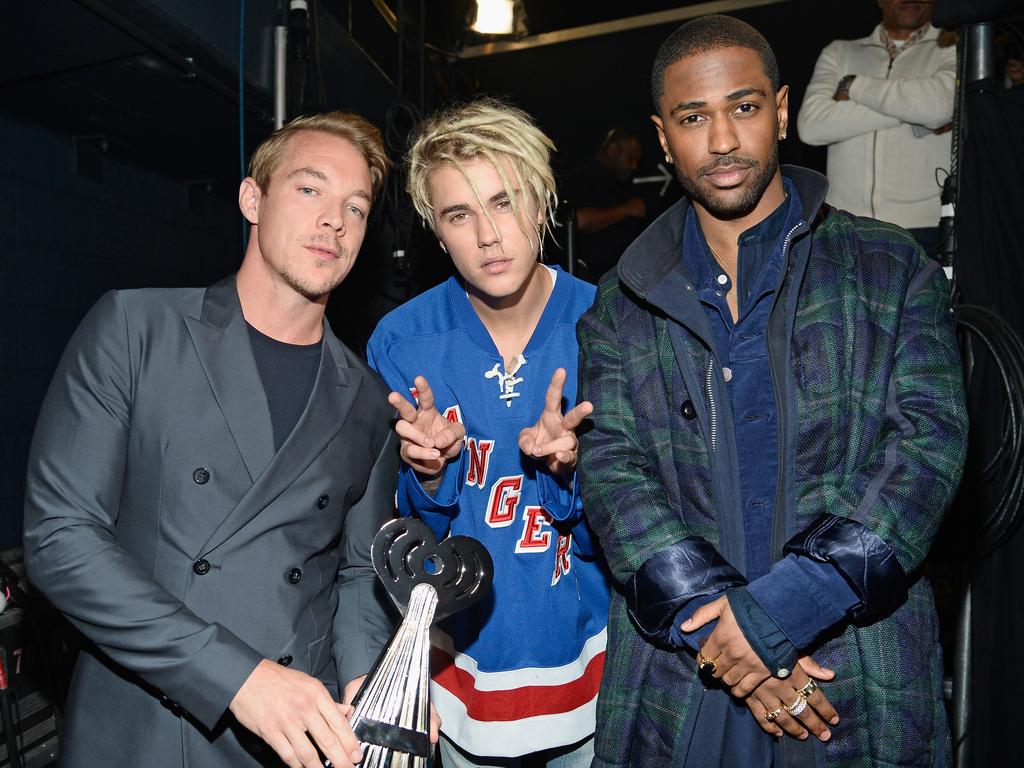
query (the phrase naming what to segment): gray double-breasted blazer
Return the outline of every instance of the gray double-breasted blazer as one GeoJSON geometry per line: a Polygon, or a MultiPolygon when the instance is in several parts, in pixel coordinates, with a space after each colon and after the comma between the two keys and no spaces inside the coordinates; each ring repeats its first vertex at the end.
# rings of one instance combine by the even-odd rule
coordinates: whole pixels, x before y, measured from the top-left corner
{"type": "Polygon", "coordinates": [[[386,388],[361,360],[338,341],[325,321],[320,370],[304,413],[285,444],[275,454],[269,411],[232,276],[206,289],[148,289],[108,292],[88,313],[68,345],[43,403],[29,457],[24,530],[25,561],[30,579],[95,646],[77,661],[60,740],[60,765],[82,768],[279,765],[271,750],[234,721],[226,707],[259,661],[267,657],[316,676],[336,695],[340,686],[368,670],[391,631],[391,620],[368,559],[372,535],[392,513],[398,458],[386,388]]]}

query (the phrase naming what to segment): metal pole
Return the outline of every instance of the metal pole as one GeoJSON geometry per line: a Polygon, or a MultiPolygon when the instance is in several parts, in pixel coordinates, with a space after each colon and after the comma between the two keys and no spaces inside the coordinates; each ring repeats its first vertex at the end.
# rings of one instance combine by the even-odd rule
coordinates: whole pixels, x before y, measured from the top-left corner
{"type": "Polygon", "coordinates": [[[952,733],[954,749],[954,765],[958,768],[970,768],[970,714],[971,658],[971,617],[972,611],[971,584],[968,580],[958,619],[958,629],[954,651],[954,669],[952,711],[952,733]]]}
{"type": "Polygon", "coordinates": [[[967,82],[971,83],[979,80],[995,76],[994,35],[994,29],[992,23],[978,23],[967,27],[968,42],[967,51],[967,82]]]}
{"type": "Polygon", "coordinates": [[[569,205],[567,201],[563,201],[564,209],[566,212],[566,236],[565,263],[564,267],[569,274],[575,275],[577,271],[577,260],[576,256],[577,242],[577,230],[576,213],[575,208],[569,205]]]}
{"type": "Polygon", "coordinates": [[[274,37],[274,124],[275,130],[281,128],[287,119],[286,110],[287,84],[287,26],[276,26],[274,37]]]}

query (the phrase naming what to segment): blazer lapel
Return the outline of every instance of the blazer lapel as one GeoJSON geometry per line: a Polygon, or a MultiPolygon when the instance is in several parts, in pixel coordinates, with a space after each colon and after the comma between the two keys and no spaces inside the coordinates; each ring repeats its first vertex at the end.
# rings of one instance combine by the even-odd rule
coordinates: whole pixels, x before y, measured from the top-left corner
{"type": "Polygon", "coordinates": [[[185,323],[216,399],[252,481],[258,478],[274,457],[273,434],[268,405],[253,354],[247,328],[241,310],[233,275],[207,289],[200,318],[186,317],[185,323]]]}
{"type": "Polygon", "coordinates": [[[344,348],[333,335],[325,321],[321,362],[316,381],[305,410],[288,438],[249,491],[211,535],[202,549],[206,554],[218,547],[260,513],[268,503],[277,497],[291,485],[321,453],[326,446],[338,433],[357,399],[364,373],[348,365],[344,348]]]}

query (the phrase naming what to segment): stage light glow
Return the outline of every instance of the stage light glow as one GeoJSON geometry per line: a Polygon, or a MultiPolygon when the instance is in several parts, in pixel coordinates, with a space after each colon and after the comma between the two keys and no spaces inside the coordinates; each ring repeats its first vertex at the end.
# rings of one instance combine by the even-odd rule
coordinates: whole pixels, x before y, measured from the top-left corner
{"type": "Polygon", "coordinates": [[[471,27],[473,31],[483,34],[493,34],[497,35],[512,34],[514,30],[514,0],[477,0],[477,12],[476,19],[471,27]]]}

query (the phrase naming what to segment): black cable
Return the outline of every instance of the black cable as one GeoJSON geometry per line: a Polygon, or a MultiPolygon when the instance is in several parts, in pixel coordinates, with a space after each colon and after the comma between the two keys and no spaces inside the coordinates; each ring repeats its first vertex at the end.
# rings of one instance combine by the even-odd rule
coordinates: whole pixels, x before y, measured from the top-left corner
{"type": "Polygon", "coordinates": [[[982,485],[991,488],[993,503],[978,527],[974,547],[979,558],[989,555],[1008,541],[1024,521],[1022,506],[1024,502],[1024,343],[1010,325],[989,308],[973,305],[959,305],[955,310],[957,325],[961,336],[965,366],[965,380],[970,395],[977,349],[971,340],[979,340],[993,361],[1005,399],[1000,440],[992,457],[984,463],[976,478],[982,485]]]}

